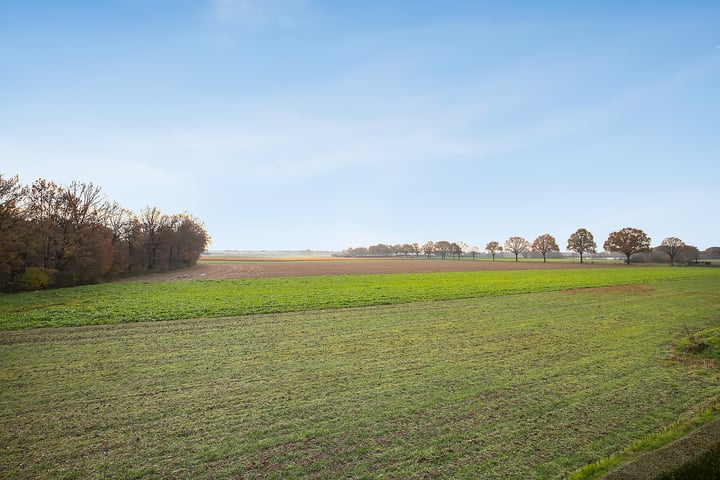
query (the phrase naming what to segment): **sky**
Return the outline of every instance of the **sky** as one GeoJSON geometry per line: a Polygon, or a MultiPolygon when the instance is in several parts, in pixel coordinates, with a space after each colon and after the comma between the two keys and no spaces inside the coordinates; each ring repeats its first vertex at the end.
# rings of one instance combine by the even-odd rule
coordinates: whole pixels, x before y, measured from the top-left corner
{"type": "Polygon", "coordinates": [[[106,197],[137,213],[149,205],[167,214],[189,212],[203,222],[212,239],[211,250],[341,250],[351,247],[446,240],[481,247],[517,235],[531,241],[549,232],[564,251],[569,236],[579,228],[589,229],[600,249],[610,232],[629,227],[643,229],[657,246],[665,237],[678,237],[702,250],[720,243],[720,1],[572,1],[128,0],[0,0],[0,174],[19,177],[25,185],[41,177],[64,185],[75,180],[100,186],[106,197]]]}

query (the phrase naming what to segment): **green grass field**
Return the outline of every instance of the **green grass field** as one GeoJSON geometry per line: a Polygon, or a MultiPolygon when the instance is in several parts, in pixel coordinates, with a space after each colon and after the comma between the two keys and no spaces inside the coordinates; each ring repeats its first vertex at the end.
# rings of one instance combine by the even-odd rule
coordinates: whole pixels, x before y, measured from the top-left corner
{"type": "Polygon", "coordinates": [[[720,381],[713,360],[687,359],[676,347],[688,334],[720,326],[720,269],[622,268],[601,270],[484,272],[469,274],[400,275],[171,283],[123,283],[0,297],[0,446],[0,478],[559,478],[686,419],[719,399],[720,381]],[[76,323],[81,327],[26,328],[76,323]]]}
{"type": "Polygon", "coordinates": [[[497,271],[450,273],[294,277],[178,282],[122,282],[0,296],[0,330],[55,326],[70,326],[231,316],[408,303],[420,301],[456,299],[615,285],[642,283],[653,280],[673,280],[702,277],[717,278],[717,269],[670,268],[664,267],[637,267],[639,268],[497,271]]]}

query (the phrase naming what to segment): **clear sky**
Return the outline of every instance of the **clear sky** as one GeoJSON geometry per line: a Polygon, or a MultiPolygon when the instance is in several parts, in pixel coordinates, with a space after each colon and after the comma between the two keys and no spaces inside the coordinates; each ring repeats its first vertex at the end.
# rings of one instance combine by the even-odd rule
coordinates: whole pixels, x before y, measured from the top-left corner
{"type": "Polygon", "coordinates": [[[555,236],[564,251],[569,235],[582,226],[592,232],[600,248],[610,232],[625,227],[643,228],[655,245],[671,235],[703,249],[720,244],[720,1],[663,1],[543,2],[539,1],[159,0],[48,1],[0,0],[0,172],[7,176],[18,174],[23,185],[42,177],[63,184],[76,180],[100,185],[107,197],[138,213],[148,204],[168,214],[188,211],[203,221],[213,240],[211,249],[342,249],[381,243],[407,243],[446,240],[484,247],[487,242],[520,235],[531,241],[545,232],[555,236]]]}

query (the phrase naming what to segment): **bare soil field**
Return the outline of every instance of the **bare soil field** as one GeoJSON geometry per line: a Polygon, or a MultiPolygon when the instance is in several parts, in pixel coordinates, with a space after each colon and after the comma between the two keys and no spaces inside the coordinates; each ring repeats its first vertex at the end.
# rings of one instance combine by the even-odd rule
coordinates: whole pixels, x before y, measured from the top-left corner
{"type": "Polygon", "coordinates": [[[512,270],[591,268],[617,268],[623,266],[612,262],[584,263],[565,261],[553,261],[544,263],[540,260],[513,262],[515,261],[464,260],[429,260],[425,258],[380,259],[299,258],[265,259],[230,257],[201,258],[196,267],[164,273],[153,274],[137,278],[138,281],[150,281],[231,279],[248,278],[338,275],[418,273],[512,270]]]}

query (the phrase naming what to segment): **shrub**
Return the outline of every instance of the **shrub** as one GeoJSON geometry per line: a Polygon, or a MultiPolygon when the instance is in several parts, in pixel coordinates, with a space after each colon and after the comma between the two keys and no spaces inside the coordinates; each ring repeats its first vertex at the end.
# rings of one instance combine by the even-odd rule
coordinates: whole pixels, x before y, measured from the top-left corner
{"type": "Polygon", "coordinates": [[[28,267],[20,278],[20,290],[38,290],[45,289],[52,286],[54,283],[57,271],[53,269],[49,269],[38,267],[28,267]]]}

